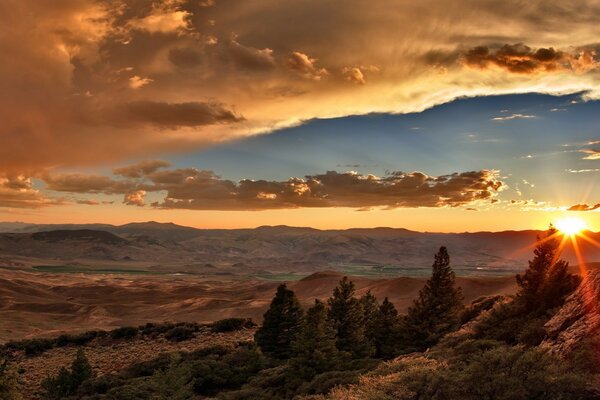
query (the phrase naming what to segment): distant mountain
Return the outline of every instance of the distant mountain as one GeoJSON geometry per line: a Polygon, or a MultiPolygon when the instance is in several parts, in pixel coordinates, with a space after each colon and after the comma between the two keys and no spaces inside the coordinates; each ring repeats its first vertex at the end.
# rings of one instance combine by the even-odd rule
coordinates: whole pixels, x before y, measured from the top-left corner
{"type": "Polygon", "coordinates": [[[34,240],[51,242],[76,241],[80,241],[102,243],[110,245],[123,245],[128,243],[128,241],[109,232],[86,229],[82,229],[78,230],[61,230],[45,231],[33,233],[30,237],[34,240]]]}
{"type": "MultiPolygon", "coordinates": [[[[366,228],[342,230],[321,230],[303,227],[265,226],[254,229],[198,229],[169,223],[147,222],[117,226],[100,224],[78,225],[11,225],[15,228],[13,233],[0,233],[0,259],[12,261],[11,257],[32,257],[41,259],[66,261],[94,266],[99,261],[122,262],[136,261],[154,270],[193,273],[260,274],[267,273],[296,273],[305,274],[317,271],[332,270],[369,276],[419,276],[428,274],[435,253],[441,245],[448,247],[455,271],[460,275],[490,275],[511,274],[525,269],[532,254],[538,232],[533,230],[521,231],[460,233],[426,233],[394,228],[366,228]]],[[[600,249],[585,241],[579,239],[579,246],[587,262],[600,261],[600,249]]],[[[562,256],[573,264],[579,264],[568,240],[562,256]]],[[[588,232],[592,240],[600,242],[600,234],[588,232]]]]}

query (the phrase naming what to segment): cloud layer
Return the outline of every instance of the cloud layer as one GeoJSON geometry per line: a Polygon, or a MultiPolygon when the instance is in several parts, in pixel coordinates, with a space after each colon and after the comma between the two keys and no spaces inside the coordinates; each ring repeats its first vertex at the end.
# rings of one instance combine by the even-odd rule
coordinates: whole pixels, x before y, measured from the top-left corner
{"type": "Polygon", "coordinates": [[[152,192],[164,193],[163,200],[151,203],[151,207],[172,209],[221,210],[253,210],[286,209],[310,207],[344,207],[361,208],[380,207],[389,208],[412,207],[456,207],[484,200],[491,200],[504,186],[496,171],[483,170],[436,176],[429,176],[420,172],[394,172],[382,177],[351,172],[339,172],[331,171],[321,174],[289,179],[285,181],[254,180],[246,179],[236,182],[221,178],[211,171],[188,168],[165,169],[169,164],[161,161],[147,161],[137,164],[115,169],[115,177],[77,174],[48,175],[43,178],[49,190],[74,194],[124,194],[124,204],[142,206],[146,204],[145,196],[152,192]]]}
{"type": "Polygon", "coordinates": [[[402,1],[366,2],[356,0],[325,2],[314,0],[300,2],[221,0],[214,1],[180,0],[153,1],[115,0],[60,0],[52,2],[9,0],[0,3],[0,49],[4,57],[0,67],[0,142],[0,173],[27,174],[54,167],[112,163],[118,160],[209,145],[216,142],[296,124],[307,119],[374,112],[411,112],[463,96],[532,91],[560,93],[588,90],[591,97],[598,97],[598,44],[600,5],[595,1],[552,2],[486,1],[458,1],[450,8],[433,0],[416,3],[402,1]]]}

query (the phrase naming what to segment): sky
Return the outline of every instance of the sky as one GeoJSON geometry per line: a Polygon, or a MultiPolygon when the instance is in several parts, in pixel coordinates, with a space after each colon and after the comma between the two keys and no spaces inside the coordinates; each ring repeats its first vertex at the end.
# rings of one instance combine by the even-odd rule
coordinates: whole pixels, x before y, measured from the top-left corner
{"type": "Polygon", "coordinates": [[[0,5],[0,94],[0,220],[39,223],[122,223],[153,220],[207,228],[232,228],[279,224],[333,228],[392,226],[424,231],[464,231],[542,228],[565,216],[584,219],[591,230],[600,230],[600,43],[600,1],[555,2],[551,1],[457,1],[451,9],[438,1],[323,1],[133,0],[7,0],[0,5]]]}

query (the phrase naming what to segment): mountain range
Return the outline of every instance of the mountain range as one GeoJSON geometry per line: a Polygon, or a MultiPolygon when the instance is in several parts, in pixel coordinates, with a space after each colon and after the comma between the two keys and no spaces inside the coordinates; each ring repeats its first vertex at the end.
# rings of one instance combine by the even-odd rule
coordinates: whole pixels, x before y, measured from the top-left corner
{"type": "MultiPolygon", "coordinates": [[[[537,238],[542,232],[533,230],[496,232],[448,233],[417,232],[399,228],[361,228],[342,230],[320,230],[311,228],[282,226],[264,226],[252,229],[200,229],[168,223],[146,222],[116,226],[107,224],[47,225],[16,223],[0,223],[0,266],[7,268],[37,269],[46,272],[102,272],[173,273],[207,275],[256,276],[274,279],[293,279],[316,271],[331,270],[354,275],[373,276],[423,276],[429,273],[434,254],[440,246],[446,246],[450,253],[453,267],[458,275],[506,275],[525,270],[537,238]]],[[[600,260],[600,249],[579,237],[578,243],[585,260],[591,262],[600,260]]],[[[580,264],[568,239],[562,256],[572,264],[580,264]]],[[[600,233],[586,232],[586,236],[596,243],[600,241],[600,233]]]]}

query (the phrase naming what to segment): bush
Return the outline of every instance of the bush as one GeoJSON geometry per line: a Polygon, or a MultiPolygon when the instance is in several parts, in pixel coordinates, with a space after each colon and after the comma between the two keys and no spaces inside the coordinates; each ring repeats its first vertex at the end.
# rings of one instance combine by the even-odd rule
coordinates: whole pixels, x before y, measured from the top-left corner
{"type": "Polygon", "coordinates": [[[177,342],[188,340],[194,337],[194,332],[197,331],[193,328],[188,326],[176,326],[165,333],[165,338],[170,341],[177,342]]]}
{"type": "Polygon", "coordinates": [[[467,347],[471,347],[474,352],[460,360],[450,361],[419,356],[407,356],[384,364],[374,372],[361,378],[360,384],[344,388],[335,388],[328,398],[338,400],[350,398],[356,400],[385,399],[407,400],[428,399],[450,399],[473,400],[485,399],[504,400],[550,399],[555,400],[582,399],[593,399],[594,393],[589,387],[590,377],[580,373],[574,373],[571,364],[557,359],[538,349],[526,349],[521,346],[494,345],[490,342],[473,341],[461,351],[469,353],[467,347]]]}
{"type": "Polygon", "coordinates": [[[74,345],[79,346],[84,345],[90,342],[96,338],[106,333],[102,331],[88,331],[80,334],[65,334],[61,335],[55,339],[55,345],[58,347],[62,347],[70,345],[74,345]]]}
{"type": "Polygon", "coordinates": [[[16,400],[21,398],[18,392],[17,386],[17,382],[18,378],[17,373],[11,367],[6,360],[0,358],[0,399],[5,400],[16,400]]]}
{"type": "Polygon", "coordinates": [[[134,327],[121,327],[116,329],[115,329],[110,332],[110,335],[112,339],[129,339],[133,338],[137,335],[138,331],[138,329],[134,327]]]}
{"type": "Polygon", "coordinates": [[[32,356],[39,355],[48,350],[54,347],[54,342],[50,339],[33,339],[27,340],[22,342],[22,348],[27,356],[32,356]]]}
{"type": "Polygon", "coordinates": [[[228,318],[221,320],[217,321],[211,324],[210,328],[212,332],[216,333],[221,332],[229,332],[256,327],[256,324],[249,318],[228,318]]]}

